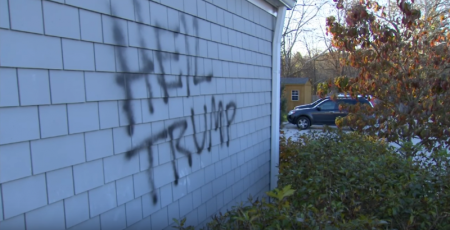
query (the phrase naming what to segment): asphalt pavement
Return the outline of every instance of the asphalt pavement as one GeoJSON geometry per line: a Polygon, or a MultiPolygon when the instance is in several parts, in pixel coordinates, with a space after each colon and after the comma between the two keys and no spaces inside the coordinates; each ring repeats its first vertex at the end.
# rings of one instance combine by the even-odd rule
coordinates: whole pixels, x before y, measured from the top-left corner
{"type": "MultiPolygon", "coordinates": [[[[302,129],[297,128],[297,126],[288,122],[283,122],[281,130],[284,131],[285,138],[294,137],[292,138],[297,137],[302,134],[306,134],[312,132],[322,132],[322,131],[324,127],[323,125],[314,125],[305,130],[300,130],[302,129]]],[[[331,128],[337,129],[337,127],[335,126],[328,126],[331,128]]],[[[351,130],[346,128],[343,130],[346,131],[351,132],[351,130]]]]}
{"type": "MultiPolygon", "coordinates": [[[[284,131],[284,134],[286,138],[292,137],[293,139],[298,137],[299,135],[314,132],[322,132],[324,127],[323,125],[314,125],[305,130],[300,130],[302,129],[297,128],[297,126],[288,122],[284,122],[281,127],[282,127],[281,130],[284,131]]],[[[420,142],[420,138],[413,138],[412,140],[413,144],[416,144],[420,142]]],[[[389,145],[395,147],[397,150],[400,146],[394,143],[389,143],[389,145]]],[[[347,128],[342,129],[346,132],[353,132],[348,128],[347,128]]],[[[335,126],[328,126],[331,128],[337,129],[337,127],[335,126]]]]}

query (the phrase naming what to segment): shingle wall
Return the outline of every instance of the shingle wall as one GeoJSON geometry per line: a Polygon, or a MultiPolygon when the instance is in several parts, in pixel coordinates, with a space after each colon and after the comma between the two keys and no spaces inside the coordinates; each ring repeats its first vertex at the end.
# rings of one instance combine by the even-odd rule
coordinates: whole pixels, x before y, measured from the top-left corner
{"type": "Polygon", "coordinates": [[[141,0],[0,0],[0,229],[165,229],[173,224],[172,218],[187,217],[188,224],[199,226],[205,224],[211,215],[246,200],[249,194],[258,195],[268,190],[270,165],[271,49],[274,17],[245,0],[159,0],[155,1],[141,0]]]}

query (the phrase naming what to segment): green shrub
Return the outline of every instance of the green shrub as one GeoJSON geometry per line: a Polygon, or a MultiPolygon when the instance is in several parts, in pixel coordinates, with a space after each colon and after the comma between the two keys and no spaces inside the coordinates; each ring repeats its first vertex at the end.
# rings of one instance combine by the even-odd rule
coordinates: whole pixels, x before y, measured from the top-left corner
{"type": "Polygon", "coordinates": [[[287,99],[284,97],[283,97],[285,85],[281,85],[280,90],[280,126],[283,122],[287,121],[288,108],[287,107],[287,99]]]}
{"type": "MultiPolygon", "coordinates": [[[[299,215],[292,208],[286,198],[294,194],[295,190],[291,189],[291,186],[287,186],[282,189],[276,189],[266,193],[272,200],[272,202],[268,202],[266,198],[254,200],[249,197],[249,202],[245,205],[241,203],[239,206],[233,207],[233,209],[223,214],[221,213],[213,217],[211,222],[208,223],[208,229],[212,229],[216,230],[223,229],[299,229],[301,224],[299,221],[299,215]]],[[[182,221],[174,220],[179,225],[173,228],[185,230],[192,229],[192,226],[184,227],[185,218],[182,221]]]]}
{"type": "MultiPolygon", "coordinates": [[[[422,163],[415,161],[413,157],[405,158],[386,143],[380,140],[354,132],[349,134],[338,130],[325,130],[325,132],[302,135],[297,140],[281,138],[280,145],[280,174],[278,184],[279,188],[266,194],[272,199],[268,200],[251,200],[246,206],[240,205],[225,213],[214,216],[207,229],[304,229],[308,230],[367,229],[450,229],[450,196],[449,192],[450,176],[448,171],[449,157],[448,152],[440,150],[427,155],[427,159],[421,159],[422,163]]],[[[176,228],[189,230],[180,222],[176,228]]]]}
{"type": "MultiPolygon", "coordinates": [[[[289,199],[295,209],[304,214],[305,221],[313,223],[319,220],[327,220],[334,226],[343,228],[343,224],[354,223],[356,229],[366,228],[368,223],[385,224],[381,229],[450,229],[449,213],[450,209],[450,198],[449,189],[450,175],[447,169],[449,160],[446,151],[438,151],[420,160],[437,162],[441,164],[419,164],[413,161],[413,157],[405,158],[382,141],[355,132],[349,133],[329,130],[325,132],[300,136],[297,141],[283,140],[281,149],[279,186],[292,184],[297,193],[289,199]]],[[[352,227],[346,226],[346,230],[352,227]]]]}
{"type": "Polygon", "coordinates": [[[273,199],[273,202],[268,202],[264,197],[261,201],[249,199],[249,205],[245,206],[241,205],[228,212],[223,215],[218,215],[212,218],[214,219],[207,225],[211,229],[295,229],[298,225],[297,216],[292,212],[292,208],[286,198],[292,195],[296,191],[287,186],[282,189],[276,189],[267,193],[268,196],[273,199]]]}

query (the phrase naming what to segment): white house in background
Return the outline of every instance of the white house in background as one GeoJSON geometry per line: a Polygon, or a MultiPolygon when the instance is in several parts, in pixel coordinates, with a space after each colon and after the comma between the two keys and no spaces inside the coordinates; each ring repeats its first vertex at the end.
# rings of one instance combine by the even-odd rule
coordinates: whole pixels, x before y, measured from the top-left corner
{"type": "Polygon", "coordinates": [[[278,157],[279,45],[286,7],[293,7],[294,0],[13,0],[0,0],[0,229],[166,229],[173,225],[172,219],[187,217],[187,225],[202,226],[208,222],[211,216],[247,199],[248,195],[260,196],[276,185],[278,157]]]}

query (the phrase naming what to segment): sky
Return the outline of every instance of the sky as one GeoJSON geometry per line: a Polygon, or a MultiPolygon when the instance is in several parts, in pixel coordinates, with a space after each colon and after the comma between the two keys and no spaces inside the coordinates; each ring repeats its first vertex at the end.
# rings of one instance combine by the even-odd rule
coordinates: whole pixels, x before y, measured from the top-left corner
{"type": "MultiPolygon", "coordinates": [[[[334,4],[332,0],[328,0],[327,4],[323,7],[321,9],[316,17],[312,20],[311,20],[309,24],[304,27],[311,32],[306,32],[302,33],[302,37],[301,40],[305,37],[310,46],[316,49],[320,52],[325,50],[326,46],[324,42],[321,38],[325,35],[326,27],[326,18],[331,15],[333,15],[334,4]]],[[[306,47],[303,41],[299,41],[294,47],[294,50],[299,52],[303,55],[306,51],[306,47]]],[[[327,36],[328,40],[332,36],[327,36]]],[[[286,25],[286,20],[285,23],[286,25]]]]}

